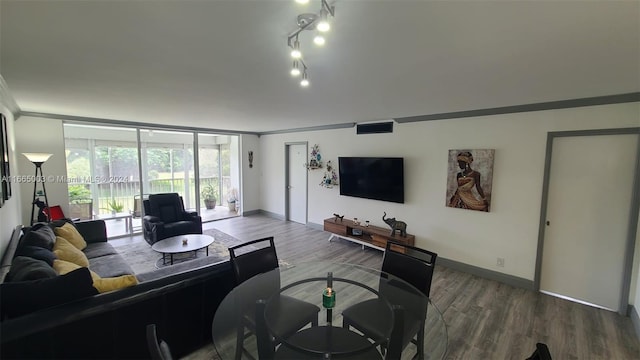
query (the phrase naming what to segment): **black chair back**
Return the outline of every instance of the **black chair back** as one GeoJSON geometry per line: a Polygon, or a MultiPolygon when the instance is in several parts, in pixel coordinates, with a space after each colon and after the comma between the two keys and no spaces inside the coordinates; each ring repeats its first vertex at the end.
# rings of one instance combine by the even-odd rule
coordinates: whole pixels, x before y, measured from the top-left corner
{"type": "Polygon", "coordinates": [[[149,206],[150,214],[158,217],[164,221],[170,223],[183,220],[184,206],[181,197],[176,193],[164,193],[160,194],[155,194],[149,195],[149,206]]]}
{"type": "Polygon", "coordinates": [[[278,267],[278,260],[273,237],[267,237],[231,247],[229,248],[230,256],[230,261],[233,267],[237,284],[239,284],[256,275],[273,270],[278,267]],[[242,252],[243,249],[248,247],[253,248],[255,244],[263,242],[268,242],[269,246],[246,252],[242,252]]]}
{"type": "Polygon", "coordinates": [[[382,271],[398,277],[415,287],[428,297],[430,292],[433,275],[437,254],[426,250],[407,245],[388,241],[383,258],[382,271]],[[402,247],[404,253],[397,250],[402,247]]]}

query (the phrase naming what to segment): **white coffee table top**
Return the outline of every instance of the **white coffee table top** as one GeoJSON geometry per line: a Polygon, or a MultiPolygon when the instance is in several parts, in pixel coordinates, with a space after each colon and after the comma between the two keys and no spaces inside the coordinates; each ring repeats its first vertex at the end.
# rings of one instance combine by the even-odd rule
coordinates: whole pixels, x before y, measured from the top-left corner
{"type": "Polygon", "coordinates": [[[207,247],[214,241],[214,237],[210,235],[198,234],[187,234],[185,235],[174,236],[158,241],[152,245],[152,250],[165,254],[172,254],[193,251],[207,247]],[[183,239],[187,239],[187,244],[183,243],[183,239]]]}

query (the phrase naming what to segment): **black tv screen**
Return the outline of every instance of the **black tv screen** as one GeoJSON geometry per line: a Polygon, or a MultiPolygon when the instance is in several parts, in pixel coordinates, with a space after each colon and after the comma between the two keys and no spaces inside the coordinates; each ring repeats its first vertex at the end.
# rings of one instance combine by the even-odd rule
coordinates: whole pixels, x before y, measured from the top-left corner
{"type": "Polygon", "coordinates": [[[339,157],[339,173],[340,195],[379,200],[400,203],[404,203],[404,185],[403,158],[389,157],[339,157]]]}

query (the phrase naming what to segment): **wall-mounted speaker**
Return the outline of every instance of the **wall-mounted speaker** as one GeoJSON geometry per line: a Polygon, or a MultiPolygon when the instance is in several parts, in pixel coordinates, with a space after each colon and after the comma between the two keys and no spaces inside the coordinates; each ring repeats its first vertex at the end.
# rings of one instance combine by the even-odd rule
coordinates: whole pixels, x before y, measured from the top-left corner
{"type": "Polygon", "coordinates": [[[357,134],[364,134],[385,133],[389,133],[393,132],[393,122],[392,121],[388,122],[385,122],[365,124],[357,124],[357,134]]]}

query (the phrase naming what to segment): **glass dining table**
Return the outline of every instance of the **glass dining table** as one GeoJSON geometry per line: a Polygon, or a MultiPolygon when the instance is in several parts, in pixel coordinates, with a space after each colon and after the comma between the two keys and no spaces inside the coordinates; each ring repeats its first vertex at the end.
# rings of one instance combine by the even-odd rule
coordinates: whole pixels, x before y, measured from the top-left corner
{"type": "MultiPolygon", "coordinates": [[[[376,299],[387,305],[375,317],[393,317],[392,304],[402,304],[406,316],[424,317],[424,359],[443,359],[447,349],[447,329],[442,314],[429,298],[407,283],[398,278],[378,270],[351,264],[324,262],[311,262],[284,266],[256,276],[237,286],[225,297],[215,313],[212,325],[213,346],[220,359],[258,358],[258,341],[254,334],[240,339],[245,332],[245,314],[256,310],[256,303],[264,304],[262,308],[270,339],[276,344],[275,359],[280,358],[278,349],[284,346],[287,354],[299,353],[301,358],[328,359],[332,358],[370,359],[373,350],[376,358],[385,358],[380,351],[380,341],[371,340],[355,329],[343,327],[342,312],[351,306],[372,299],[376,299]],[[282,317],[293,317],[297,315],[279,306],[281,296],[291,297],[316,305],[319,309],[317,326],[308,325],[291,334],[279,334],[272,324],[282,317]]],[[[417,347],[409,343],[402,352],[401,359],[412,359],[416,354],[417,347]]],[[[384,330],[386,335],[391,335],[393,320],[382,322],[390,326],[384,330]]]]}

